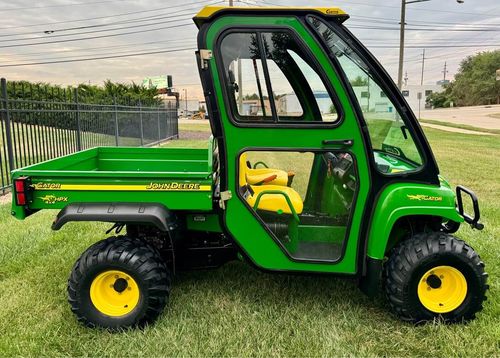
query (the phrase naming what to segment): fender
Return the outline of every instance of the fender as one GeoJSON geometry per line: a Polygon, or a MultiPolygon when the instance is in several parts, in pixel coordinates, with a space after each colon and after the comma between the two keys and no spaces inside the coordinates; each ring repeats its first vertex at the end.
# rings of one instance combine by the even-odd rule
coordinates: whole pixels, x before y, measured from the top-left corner
{"type": "Polygon", "coordinates": [[[164,232],[173,231],[177,226],[175,215],[163,205],[155,203],[72,203],[63,208],[58,214],[52,225],[52,230],[58,230],[68,222],[77,221],[92,221],[118,223],[149,224],[154,226],[164,232]]]}
{"type": "Polygon", "coordinates": [[[367,257],[380,260],[384,258],[390,234],[393,227],[397,220],[405,216],[413,216],[417,215],[436,216],[441,217],[445,220],[451,220],[457,222],[463,222],[464,220],[457,211],[455,205],[455,192],[447,185],[441,182],[441,186],[425,185],[418,184],[410,185],[404,183],[387,186],[380,196],[377,202],[370,228],[367,246],[367,257]]]}

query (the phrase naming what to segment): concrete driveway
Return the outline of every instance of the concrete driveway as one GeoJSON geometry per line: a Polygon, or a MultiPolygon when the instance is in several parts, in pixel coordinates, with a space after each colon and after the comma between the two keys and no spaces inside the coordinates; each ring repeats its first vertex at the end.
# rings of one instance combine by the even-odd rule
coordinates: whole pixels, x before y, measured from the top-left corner
{"type": "Polygon", "coordinates": [[[462,107],[427,110],[421,111],[421,118],[425,119],[429,119],[459,124],[463,124],[490,129],[500,129],[500,105],[491,105],[489,106],[480,106],[462,107]]]}

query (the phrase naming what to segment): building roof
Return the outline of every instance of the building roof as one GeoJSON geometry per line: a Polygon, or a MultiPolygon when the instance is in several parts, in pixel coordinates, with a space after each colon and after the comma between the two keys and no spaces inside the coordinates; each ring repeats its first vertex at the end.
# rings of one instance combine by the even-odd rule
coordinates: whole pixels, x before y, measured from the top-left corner
{"type": "Polygon", "coordinates": [[[221,14],[231,13],[234,14],[250,14],[254,13],[259,15],[276,13],[280,14],[293,13],[315,13],[323,16],[341,18],[342,22],[350,16],[339,8],[335,7],[281,7],[276,6],[258,7],[249,7],[235,6],[231,7],[227,6],[206,6],[198,12],[193,19],[198,27],[204,23],[221,14]]]}

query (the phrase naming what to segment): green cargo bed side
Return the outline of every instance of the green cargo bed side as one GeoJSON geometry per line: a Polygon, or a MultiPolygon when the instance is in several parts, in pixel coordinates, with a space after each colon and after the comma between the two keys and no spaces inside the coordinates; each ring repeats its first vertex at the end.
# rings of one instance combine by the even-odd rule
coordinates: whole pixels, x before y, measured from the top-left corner
{"type": "Polygon", "coordinates": [[[160,203],[172,210],[201,210],[206,211],[212,209],[213,176],[213,148],[210,144],[208,149],[167,148],[98,147],[90,149],[16,170],[12,172],[13,179],[28,177],[30,181],[29,200],[27,207],[16,205],[16,198],[13,198],[12,213],[16,218],[23,219],[28,212],[43,209],[61,209],[71,203],[89,202],[96,203],[102,202],[127,203],[133,202],[160,203]]]}

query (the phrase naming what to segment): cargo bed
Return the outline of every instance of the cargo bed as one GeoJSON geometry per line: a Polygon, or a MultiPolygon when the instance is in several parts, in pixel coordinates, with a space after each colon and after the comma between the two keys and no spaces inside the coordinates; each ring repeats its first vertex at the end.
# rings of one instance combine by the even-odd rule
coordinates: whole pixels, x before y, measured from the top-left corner
{"type": "Polygon", "coordinates": [[[12,173],[14,179],[27,177],[28,184],[27,195],[28,203],[25,207],[16,205],[16,197],[13,201],[13,214],[22,220],[28,212],[42,209],[60,209],[71,203],[90,202],[149,202],[160,203],[173,210],[212,210],[214,151],[210,140],[209,149],[105,147],[97,147],[16,170],[12,173]]]}

